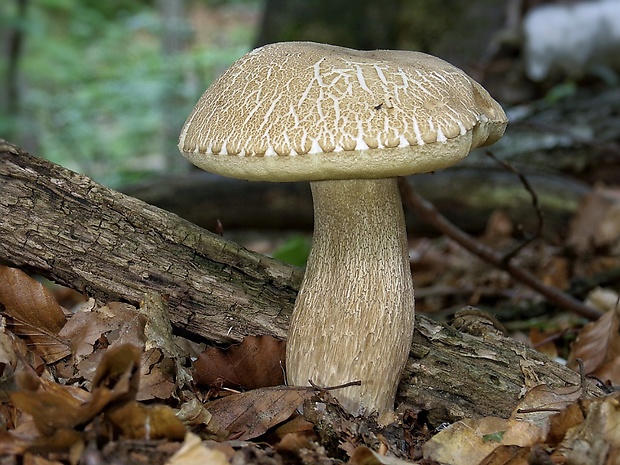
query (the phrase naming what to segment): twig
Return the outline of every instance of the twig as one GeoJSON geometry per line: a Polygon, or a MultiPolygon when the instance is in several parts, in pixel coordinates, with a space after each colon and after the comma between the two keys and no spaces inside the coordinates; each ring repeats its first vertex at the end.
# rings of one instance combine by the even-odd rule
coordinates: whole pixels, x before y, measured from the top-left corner
{"type": "Polygon", "coordinates": [[[528,237],[520,243],[512,250],[504,255],[504,261],[508,262],[533,241],[541,236],[544,224],[544,215],[539,203],[538,197],[535,191],[524,174],[521,172],[513,165],[507,161],[498,159],[491,151],[487,151],[486,155],[493,159],[497,163],[505,169],[515,174],[523,185],[530,195],[532,200],[532,205],[536,213],[538,219],[536,231],[532,236],[528,237]]]}
{"type": "Polygon", "coordinates": [[[498,252],[480,242],[454,225],[448,220],[430,203],[415,193],[408,181],[404,178],[399,178],[400,191],[405,205],[416,212],[423,220],[432,225],[442,233],[454,240],[466,249],[492,265],[507,272],[515,279],[521,282],[539,293],[552,303],[580,315],[593,320],[601,316],[602,312],[589,306],[556,288],[545,285],[533,274],[514,265],[498,252]]]}
{"type": "Polygon", "coordinates": [[[583,360],[580,358],[576,358],[576,362],[577,362],[579,368],[580,380],[580,384],[582,392],[582,397],[586,397],[587,395],[586,386],[587,386],[586,382],[586,378],[583,360]]]}
{"type": "Polygon", "coordinates": [[[311,380],[307,380],[312,388],[321,391],[327,391],[340,389],[345,388],[352,386],[359,386],[363,383],[359,380],[352,381],[344,384],[333,386],[327,387],[323,387],[316,384],[311,380]]]}

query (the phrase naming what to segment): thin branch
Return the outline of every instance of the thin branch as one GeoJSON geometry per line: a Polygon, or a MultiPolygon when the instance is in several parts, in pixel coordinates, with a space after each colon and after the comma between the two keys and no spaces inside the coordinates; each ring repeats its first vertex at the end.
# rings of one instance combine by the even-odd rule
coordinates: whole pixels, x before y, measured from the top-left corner
{"type": "Polygon", "coordinates": [[[470,252],[496,267],[505,271],[517,280],[544,296],[549,302],[585,317],[594,320],[601,316],[602,312],[589,306],[560,290],[546,285],[530,272],[514,265],[501,254],[477,240],[454,225],[442,215],[432,204],[416,194],[407,180],[399,177],[399,184],[402,197],[406,206],[416,212],[423,220],[432,225],[441,232],[458,243],[470,252]]]}
{"type": "Polygon", "coordinates": [[[524,187],[530,195],[532,200],[532,205],[536,214],[538,219],[536,231],[532,236],[528,237],[520,243],[512,250],[504,255],[504,261],[508,262],[533,241],[541,236],[544,224],[544,215],[539,203],[538,197],[534,189],[524,174],[521,172],[513,165],[507,161],[498,159],[491,151],[487,151],[486,154],[502,167],[516,175],[524,187]]]}

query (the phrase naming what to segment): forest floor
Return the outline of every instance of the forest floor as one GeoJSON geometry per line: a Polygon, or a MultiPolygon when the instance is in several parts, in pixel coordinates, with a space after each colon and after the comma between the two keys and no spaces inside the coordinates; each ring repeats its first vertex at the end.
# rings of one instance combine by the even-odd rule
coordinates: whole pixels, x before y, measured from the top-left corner
{"type": "Polygon", "coordinates": [[[150,297],[138,308],[121,302],[98,302],[68,289],[44,284],[14,268],[0,267],[0,301],[4,315],[0,334],[1,394],[0,464],[52,464],[165,463],[169,464],[330,463],[370,464],[411,463],[489,464],[616,463],[620,452],[620,406],[615,386],[620,385],[618,274],[620,267],[620,191],[614,186],[594,188],[583,200],[561,241],[539,237],[523,245],[508,213],[499,210],[493,213],[478,241],[499,251],[520,250],[512,260],[548,285],[567,290],[604,314],[596,322],[547,303],[535,291],[511,279],[509,274],[472,255],[451,238],[443,236],[412,239],[410,246],[412,267],[417,288],[416,311],[449,323],[461,307],[474,306],[493,316],[494,326],[517,340],[582,373],[609,394],[589,399],[579,385],[550,389],[544,385],[530,385],[510,417],[465,418],[450,425],[429,424],[423,411],[400,411],[397,423],[384,427],[372,419],[353,418],[341,409],[327,390],[283,386],[284,343],[268,335],[248,338],[228,348],[210,347],[173,335],[162,298],[150,297]],[[323,405],[321,416],[316,413],[316,405],[323,405]],[[537,413],[524,420],[523,413],[537,413]]]}

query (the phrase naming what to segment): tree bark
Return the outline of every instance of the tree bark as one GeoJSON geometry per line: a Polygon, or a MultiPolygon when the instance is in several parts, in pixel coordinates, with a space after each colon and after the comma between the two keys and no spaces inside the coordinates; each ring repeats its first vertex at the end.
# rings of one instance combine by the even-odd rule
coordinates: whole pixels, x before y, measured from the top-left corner
{"type": "MultiPolygon", "coordinates": [[[[0,262],[39,274],[103,300],[120,300],[138,304],[147,292],[155,292],[167,297],[172,322],[176,330],[220,342],[237,342],[247,335],[270,334],[284,339],[302,271],[245,249],[197,227],[175,215],[104,187],[87,178],[29,154],[0,139],[0,262]]],[[[525,388],[533,382],[549,384],[551,388],[581,383],[579,375],[525,346],[505,337],[472,336],[418,315],[416,331],[408,363],[399,387],[398,402],[402,407],[425,411],[432,424],[474,416],[494,415],[508,417],[525,388]]],[[[600,392],[588,384],[590,395],[600,392]]]]}
{"type": "Polygon", "coordinates": [[[0,261],[34,272],[99,299],[139,303],[147,292],[154,292],[166,297],[171,311],[172,323],[179,329],[219,342],[234,342],[249,334],[270,334],[284,338],[302,271],[245,249],[158,208],[104,187],[87,178],[42,159],[33,157],[16,147],[0,143],[0,261]]]}
{"type": "MultiPolygon", "coordinates": [[[[465,417],[498,416],[508,418],[527,389],[539,384],[546,384],[552,389],[570,386],[580,387],[580,378],[578,374],[544,355],[510,338],[491,332],[473,335],[436,322],[422,315],[416,314],[416,329],[409,359],[402,377],[396,403],[403,409],[410,408],[423,411],[431,425],[456,421],[465,417]]],[[[584,397],[600,395],[601,391],[588,381],[585,386],[584,397]]]]}

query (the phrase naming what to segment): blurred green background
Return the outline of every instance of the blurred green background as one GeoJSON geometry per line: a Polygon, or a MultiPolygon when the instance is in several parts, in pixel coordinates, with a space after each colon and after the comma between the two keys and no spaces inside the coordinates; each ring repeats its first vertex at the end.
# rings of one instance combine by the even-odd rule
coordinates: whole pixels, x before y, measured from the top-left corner
{"type": "Polygon", "coordinates": [[[84,174],[112,188],[134,183],[156,173],[174,174],[190,168],[179,155],[176,144],[180,128],[195,103],[207,86],[234,61],[255,46],[282,40],[311,40],[362,49],[395,48],[425,51],[441,57],[467,70],[474,70],[496,47],[493,38],[504,25],[505,0],[477,0],[471,3],[454,0],[263,0],[0,0],[0,136],[35,154],[84,174]]]}
{"type": "Polygon", "coordinates": [[[211,1],[35,0],[3,0],[0,4],[0,27],[5,51],[0,66],[3,83],[0,93],[0,136],[66,167],[87,175],[113,188],[136,181],[155,172],[171,172],[189,169],[175,147],[179,130],[197,99],[212,80],[235,60],[251,48],[261,8],[260,0],[211,1]]]}

